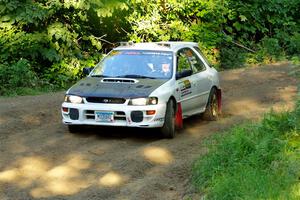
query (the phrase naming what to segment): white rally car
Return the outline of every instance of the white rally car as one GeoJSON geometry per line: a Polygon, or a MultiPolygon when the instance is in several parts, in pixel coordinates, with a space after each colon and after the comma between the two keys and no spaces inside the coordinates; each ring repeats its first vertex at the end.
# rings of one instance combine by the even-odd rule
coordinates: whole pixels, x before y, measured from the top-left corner
{"type": "Polygon", "coordinates": [[[183,124],[183,119],[193,115],[203,113],[204,118],[210,120],[216,120],[221,110],[221,92],[218,73],[213,67],[211,67],[201,52],[197,43],[189,42],[160,42],[156,43],[123,43],[118,47],[114,49],[94,68],[85,68],[84,71],[88,76],[77,83],[66,92],[65,100],[62,106],[62,111],[63,123],[68,125],[70,132],[77,132],[82,125],[115,126],[121,126],[147,128],[160,128],[164,137],[171,138],[175,136],[176,128],[181,128],[183,124]]]}

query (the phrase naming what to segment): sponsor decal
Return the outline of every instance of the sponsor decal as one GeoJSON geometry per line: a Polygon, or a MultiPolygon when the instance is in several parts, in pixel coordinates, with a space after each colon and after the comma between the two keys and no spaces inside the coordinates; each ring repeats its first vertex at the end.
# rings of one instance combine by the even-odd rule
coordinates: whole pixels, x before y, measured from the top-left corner
{"type": "Polygon", "coordinates": [[[181,97],[183,97],[192,93],[192,91],[190,90],[186,90],[181,92],[181,97]]]}
{"type": "MultiPolygon", "coordinates": [[[[113,55],[119,55],[117,54],[126,55],[151,55],[168,56],[172,56],[172,53],[167,52],[151,51],[139,51],[131,50],[125,51],[127,50],[123,50],[121,51],[114,51],[110,54],[113,55]]],[[[172,59],[172,57],[168,57],[171,59],[172,59]]]]}
{"type": "Polygon", "coordinates": [[[123,52],[122,54],[129,55],[140,55],[141,53],[142,52],[132,51],[125,51],[127,52],[123,52]]]}
{"type": "Polygon", "coordinates": [[[157,122],[164,122],[164,118],[158,118],[153,121],[157,122]]]}
{"type": "Polygon", "coordinates": [[[120,53],[120,51],[112,51],[110,54],[112,56],[121,54],[120,53]]]}
{"type": "Polygon", "coordinates": [[[183,81],[184,87],[184,89],[190,89],[191,88],[191,84],[189,80],[185,80],[183,81]]]}
{"type": "Polygon", "coordinates": [[[162,64],[162,70],[165,74],[166,73],[170,72],[170,64],[162,64]]]}
{"type": "Polygon", "coordinates": [[[189,80],[185,80],[179,83],[180,87],[181,97],[183,97],[187,95],[192,93],[191,88],[191,82],[189,80]]]}

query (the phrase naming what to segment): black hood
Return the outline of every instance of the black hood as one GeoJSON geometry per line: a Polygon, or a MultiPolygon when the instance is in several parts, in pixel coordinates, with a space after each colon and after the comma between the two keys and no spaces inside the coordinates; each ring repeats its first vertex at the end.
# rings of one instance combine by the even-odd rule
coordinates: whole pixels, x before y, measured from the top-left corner
{"type": "MultiPolygon", "coordinates": [[[[169,80],[163,79],[134,79],[138,82],[128,82],[124,83],[118,82],[113,82],[120,79],[109,79],[97,77],[86,77],[80,81],[70,88],[68,92],[69,95],[75,95],[83,97],[96,97],[119,98],[131,98],[146,97],[150,95],[154,90],[169,80]],[[108,82],[102,80],[109,80],[108,82]]],[[[127,78],[123,80],[128,80],[127,78]]]]}

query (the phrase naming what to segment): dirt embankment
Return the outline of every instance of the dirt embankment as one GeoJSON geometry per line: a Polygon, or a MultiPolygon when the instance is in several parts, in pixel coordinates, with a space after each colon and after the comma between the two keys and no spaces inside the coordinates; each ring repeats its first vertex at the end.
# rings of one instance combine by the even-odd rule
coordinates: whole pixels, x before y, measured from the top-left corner
{"type": "Polygon", "coordinates": [[[265,112],[271,109],[290,109],[293,105],[297,89],[297,80],[288,75],[292,68],[286,64],[280,64],[256,68],[232,70],[221,73],[223,92],[223,116],[219,121],[211,122],[202,121],[200,117],[193,117],[184,121],[184,129],[174,140],[161,139],[158,134],[150,130],[138,129],[110,128],[104,128],[89,130],[84,133],[73,135],[68,133],[66,127],[61,123],[60,106],[64,94],[62,92],[37,96],[30,96],[0,99],[0,200],[17,199],[146,199],[184,199],[192,194],[189,188],[189,179],[191,163],[202,151],[199,145],[204,138],[219,131],[226,129],[249,119],[257,119],[265,112]]]}

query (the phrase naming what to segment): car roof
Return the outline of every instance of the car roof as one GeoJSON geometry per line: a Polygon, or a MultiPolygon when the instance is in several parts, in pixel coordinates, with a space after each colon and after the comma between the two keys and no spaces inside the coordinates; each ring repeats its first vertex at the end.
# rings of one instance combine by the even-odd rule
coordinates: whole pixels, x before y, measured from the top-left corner
{"type": "Polygon", "coordinates": [[[123,42],[120,43],[120,46],[119,46],[113,49],[116,50],[150,50],[169,51],[175,51],[181,48],[186,47],[198,47],[198,44],[194,42],[182,42],[172,41],[168,41],[166,42],[153,42],[141,43],[123,42]]]}

